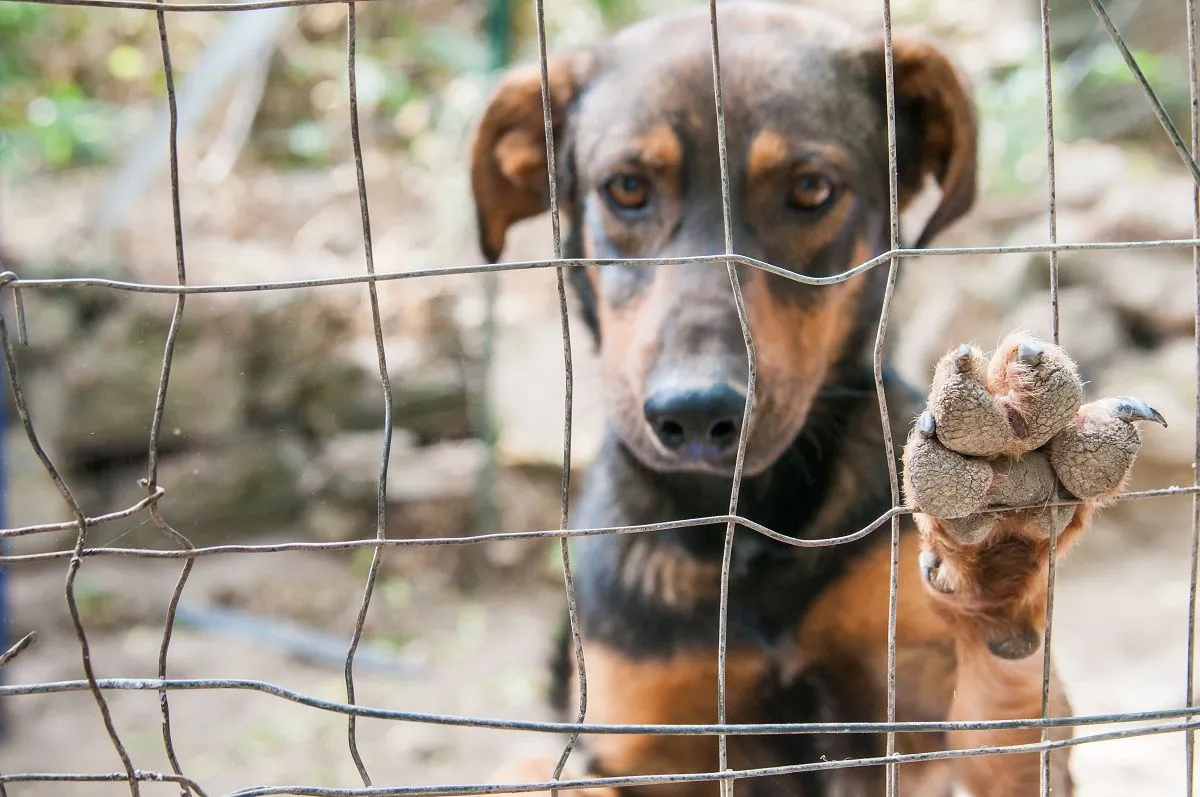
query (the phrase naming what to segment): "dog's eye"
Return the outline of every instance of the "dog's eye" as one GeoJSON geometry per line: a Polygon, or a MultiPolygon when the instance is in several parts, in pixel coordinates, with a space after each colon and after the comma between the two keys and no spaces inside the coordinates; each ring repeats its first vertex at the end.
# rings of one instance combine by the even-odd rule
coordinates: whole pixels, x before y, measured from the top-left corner
{"type": "Polygon", "coordinates": [[[820,172],[811,171],[798,173],[793,180],[788,199],[789,205],[796,209],[809,211],[818,209],[829,203],[834,194],[834,186],[831,180],[820,172]]]}
{"type": "Polygon", "coordinates": [[[623,210],[637,210],[645,207],[649,199],[650,188],[647,180],[638,176],[630,174],[621,174],[611,179],[602,187],[611,203],[617,208],[623,210]]]}

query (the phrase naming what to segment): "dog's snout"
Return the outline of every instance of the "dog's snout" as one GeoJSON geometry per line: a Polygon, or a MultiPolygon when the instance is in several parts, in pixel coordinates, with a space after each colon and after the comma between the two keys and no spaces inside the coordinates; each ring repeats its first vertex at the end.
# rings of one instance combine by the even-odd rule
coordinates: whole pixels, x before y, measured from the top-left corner
{"type": "Polygon", "coordinates": [[[740,432],[745,404],[745,397],[727,384],[719,383],[699,388],[666,388],[655,392],[645,401],[644,411],[647,422],[663,446],[674,453],[687,459],[706,461],[718,459],[728,455],[736,449],[740,432]]]}

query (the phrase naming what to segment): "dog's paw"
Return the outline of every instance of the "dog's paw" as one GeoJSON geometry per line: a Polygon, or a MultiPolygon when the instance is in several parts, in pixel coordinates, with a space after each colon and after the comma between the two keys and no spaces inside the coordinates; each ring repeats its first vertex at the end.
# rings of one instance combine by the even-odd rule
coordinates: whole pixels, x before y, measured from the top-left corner
{"type": "MultiPolygon", "coordinates": [[[[492,773],[488,780],[492,784],[516,785],[548,782],[552,780],[556,762],[548,758],[530,758],[517,761],[492,773]]],[[[558,790],[559,797],[618,797],[618,790],[612,787],[583,788],[558,790]]],[[[565,770],[560,780],[580,780],[589,776],[565,770]]],[[[550,790],[519,793],[531,797],[550,797],[550,790]]]]}
{"type": "Polygon", "coordinates": [[[938,595],[957,598],[984,627],[991,651],[1006,658],[1022,658],[1038,648],[1031,594],[1046,557],[1048,537],[1083,524],[1091,507],[1114,495],[1124,484],[1140,446],[1139,420],[1166,423],[1159,413],[1135,398],[1118,396],[1082,405],[1083,387],[1074,363],[1060,347],[1015,334],[1004,341],[989,361],[975,346],[959,346],[939,360],[927,404],[909,436],[904,453],[904,489],[924,538],[920,566],[925,580],[938,595]],[[1046,505],[1061,499],[1080,499],[1078,506],[1046,505]]]}

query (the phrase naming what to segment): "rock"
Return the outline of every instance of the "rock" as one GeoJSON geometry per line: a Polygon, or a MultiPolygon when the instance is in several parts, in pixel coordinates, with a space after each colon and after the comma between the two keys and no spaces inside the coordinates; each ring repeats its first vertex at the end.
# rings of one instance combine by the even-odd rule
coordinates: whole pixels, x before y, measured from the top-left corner
{"type": "Polygon", "coordinates": [[[364,408],[364,397],[370,394],[377,380],[371,368],[353,359],[347,351],[351,341],[350,304],[321,299],[311,292],[289,301],[247,306],[249,330],[241,345],[246,366],[247,411],[251,423],[268,428],[284,425],[298,426],[308,434],[325,438],[345,428],[368,428],[381,422],[382,412],[370,418],[364,408]]]}
{"type": "MultiPolygon", "coordinates": [[[[300,487],[299,472],[307,456],[298,440],[290,435],[244,435],[225,445],[163,456],[160,461],[158,482],[166,491],[159,504],[164,520],[198,545],[238,541],[240,537],[272,531],[302,518],[306,497],[300,487]]],[[[145,471],[129,469],[111,473],[113,492],[107,512],[125,508],[142,499],[146,493],[136,482],[145,475],[145,471]]],[[[163,539],[148,522],[139,532],[163,539]]]]}
{"type": "Polygon", "coordinates": [[[1181,168],[1167,173],[1155,171],[1127,181],[1119,190],[1112,190],[1101,193],[1094,211],[1094,222],[1100,235],[1094,240],[1127,241],[1190,238],[1193,226],[1193,202],[1192,181],[1181,168]]]}
{"type": "MultiPolygon", "coordinates": [[[[409,431],[394,430],[387,480],[388,503],[405,503],[421,501],[460,501],[473,498],[476,481],[486,459],[486,446],[480,441],[471,439],[438,443],[430,446],[414,447],[414,437],[409,431]]],[[[329,441],[304,471],[302,482],[305,490],[316,497],[346,504],[364,504],[373,507],[376,497],[382,441],[382,433],[356,432],[342,435],[329,441]]]]}
{"type": "MultiPolygon", "coordinates": [[[[147,446],[169,317],[134,310],[109,316],[71,346],[52,369],[42,369],[30,375],[27,387],[29,405],[39,432],[60,450],[69,463],[143,455],[147,446]]],[[[168,449],[227,440],[238,437],[246,399],[235,329],[228,324],[203,330],[185,319],[175,351],[163,424],[163,447],[168,449]]]]}
{"type": "MultiPolygon", "coordinates": [[[[11,426],[4,430],[4,463],[3,484],[4,504],[0,525],[10,528],[57,523],[73,520],[72,512],[41,462],[31,447],[23,427],[11,426]]],[[[8,538],[9,550],[15,554],[37,553],[68,548],[75,542],[76,530],[68,530],[8,538]]],[[[100,497],[90,482],[66,471],[63,476],[87,515],[95,515],[100,502],[100,497]]],[[[51,460],[55,460],[54,452],[50,452],[51,460]]]]}
{"type": "MultiPolygon", "coordinates": [[[[422,440],[431,441],[468,436],[474,427],[471,411],[472,400],[461,362],[456,358],[434,356],[422,351],[419,342],[410,339],[398,340],[387,340],[388,365],[393,405],[392,420],[395,425],[409,430],[422,440]]],[[[349,396],[339,418],[339,429],[350,431],[380,429],[384,415],[383,394],[377,371],[377,357],[374,340],[360,339],[349,348],[348,355],[358,369],[370,375],[361,380],[361,387],[349,396]]]]}
{"type": "MultiPolygon", "coordinates": [[[[486,394],[497,432],[497,447],[504,463],[516,465],[561,464],[563,456],[563,433],[565,385],[562,334],[555,277],[552,271],[537,273],[515,273],[502,275],[499,301],[496,308],[496,335],[494,355],[486,394]]],[[[572,458],[574,466],[589,462],[599,447],[603,426],[603,386],[591,336],[582,321],[573,292],[570,299],[572,356],[574,367],[572,458]]]]}
{"type": "Polygon", "coordinates": [[[1144,331],[1159,336],[1192,335],[1194,331],[1196,302],[1194,268],[1188,251],[1125,251],[1108,263],[1094,269],[1094,279],[1104,292],[1104,297],[1144,331]]]}
{"type": "Polygon", "coordinates": [[[1065,207],[1088,208],[1095,204],[1097,198],[1128,177],[1128,154],[1120,147],[1108,143],[1091,140],[1064,142],[1060,139],[1056,146],[1055,158],[1056,174],[1056,197],[1060,214],[1065,207]]]}
{"type": "MultiPolygon", "coordinates": [[[[1121,321],[1111,307],[1104,302],[1097,289],[1087,285],[1060,287],[1059,298],[1060,337],[1063,346],[1080,367],[1085,380],[1091,379],[1102,367],[1110,362],[1114,352],[1124,350],[1126,342],[1121,321]]],[[[1044,340],[1052,340],[1051,312],[1048,294],[1040,292],[1029,296],[1011,312],[1004,317],[1002,328],[1005,333],[1018,329],[1024,329],[1044,340]]]]}
{"type": "Polygon", "coordinates": [[[1174,340],[1156,350],[1147,352],[1130,351],[1116,356],[1110,366],[1098,377],[1096,386],[1088,391],[1086,400],[1115,395],[1130,395],[1142,399],[1160,412],[1170,425],[1166,428],[1148,423],[1141,424],[1143,443],[1138,462],[1155,463],[1155,467],[1171,469],[1190,468],[1194,455],[1193,420],[1196,410],[1195,400],[1196,356],[1194,343],[1190,340],[1174,340]]]}
{"type": "Polygon", "coordinates": [[[999,323],[999,308],[992,295],[974,290],[964,279],[955,279],[955,273],[972,266],[959,263],[922,263],[920,267],[906,274],[893,317],[898,321],[890,333],[894,338],[892,366],[913,384],[923,388],[928,386],[936,361],[952,346],[958,343],[974,341],[984,345],[995,338],[999,323]]]}

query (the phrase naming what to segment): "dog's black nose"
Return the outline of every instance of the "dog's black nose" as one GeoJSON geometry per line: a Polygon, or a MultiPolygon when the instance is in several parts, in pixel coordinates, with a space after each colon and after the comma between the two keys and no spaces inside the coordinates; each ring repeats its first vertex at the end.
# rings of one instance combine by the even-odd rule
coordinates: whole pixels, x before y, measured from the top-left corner
{"type": "Polygon", "coordinates": [[[719,383],[701,388],[672,388],[659,390],[648,397],[644,404],[644,414],[655,434],[665,447],[689,459],[712,460],[728,455],[735,450],[738,442],[746,398],[727,384],[719,383]]]}

